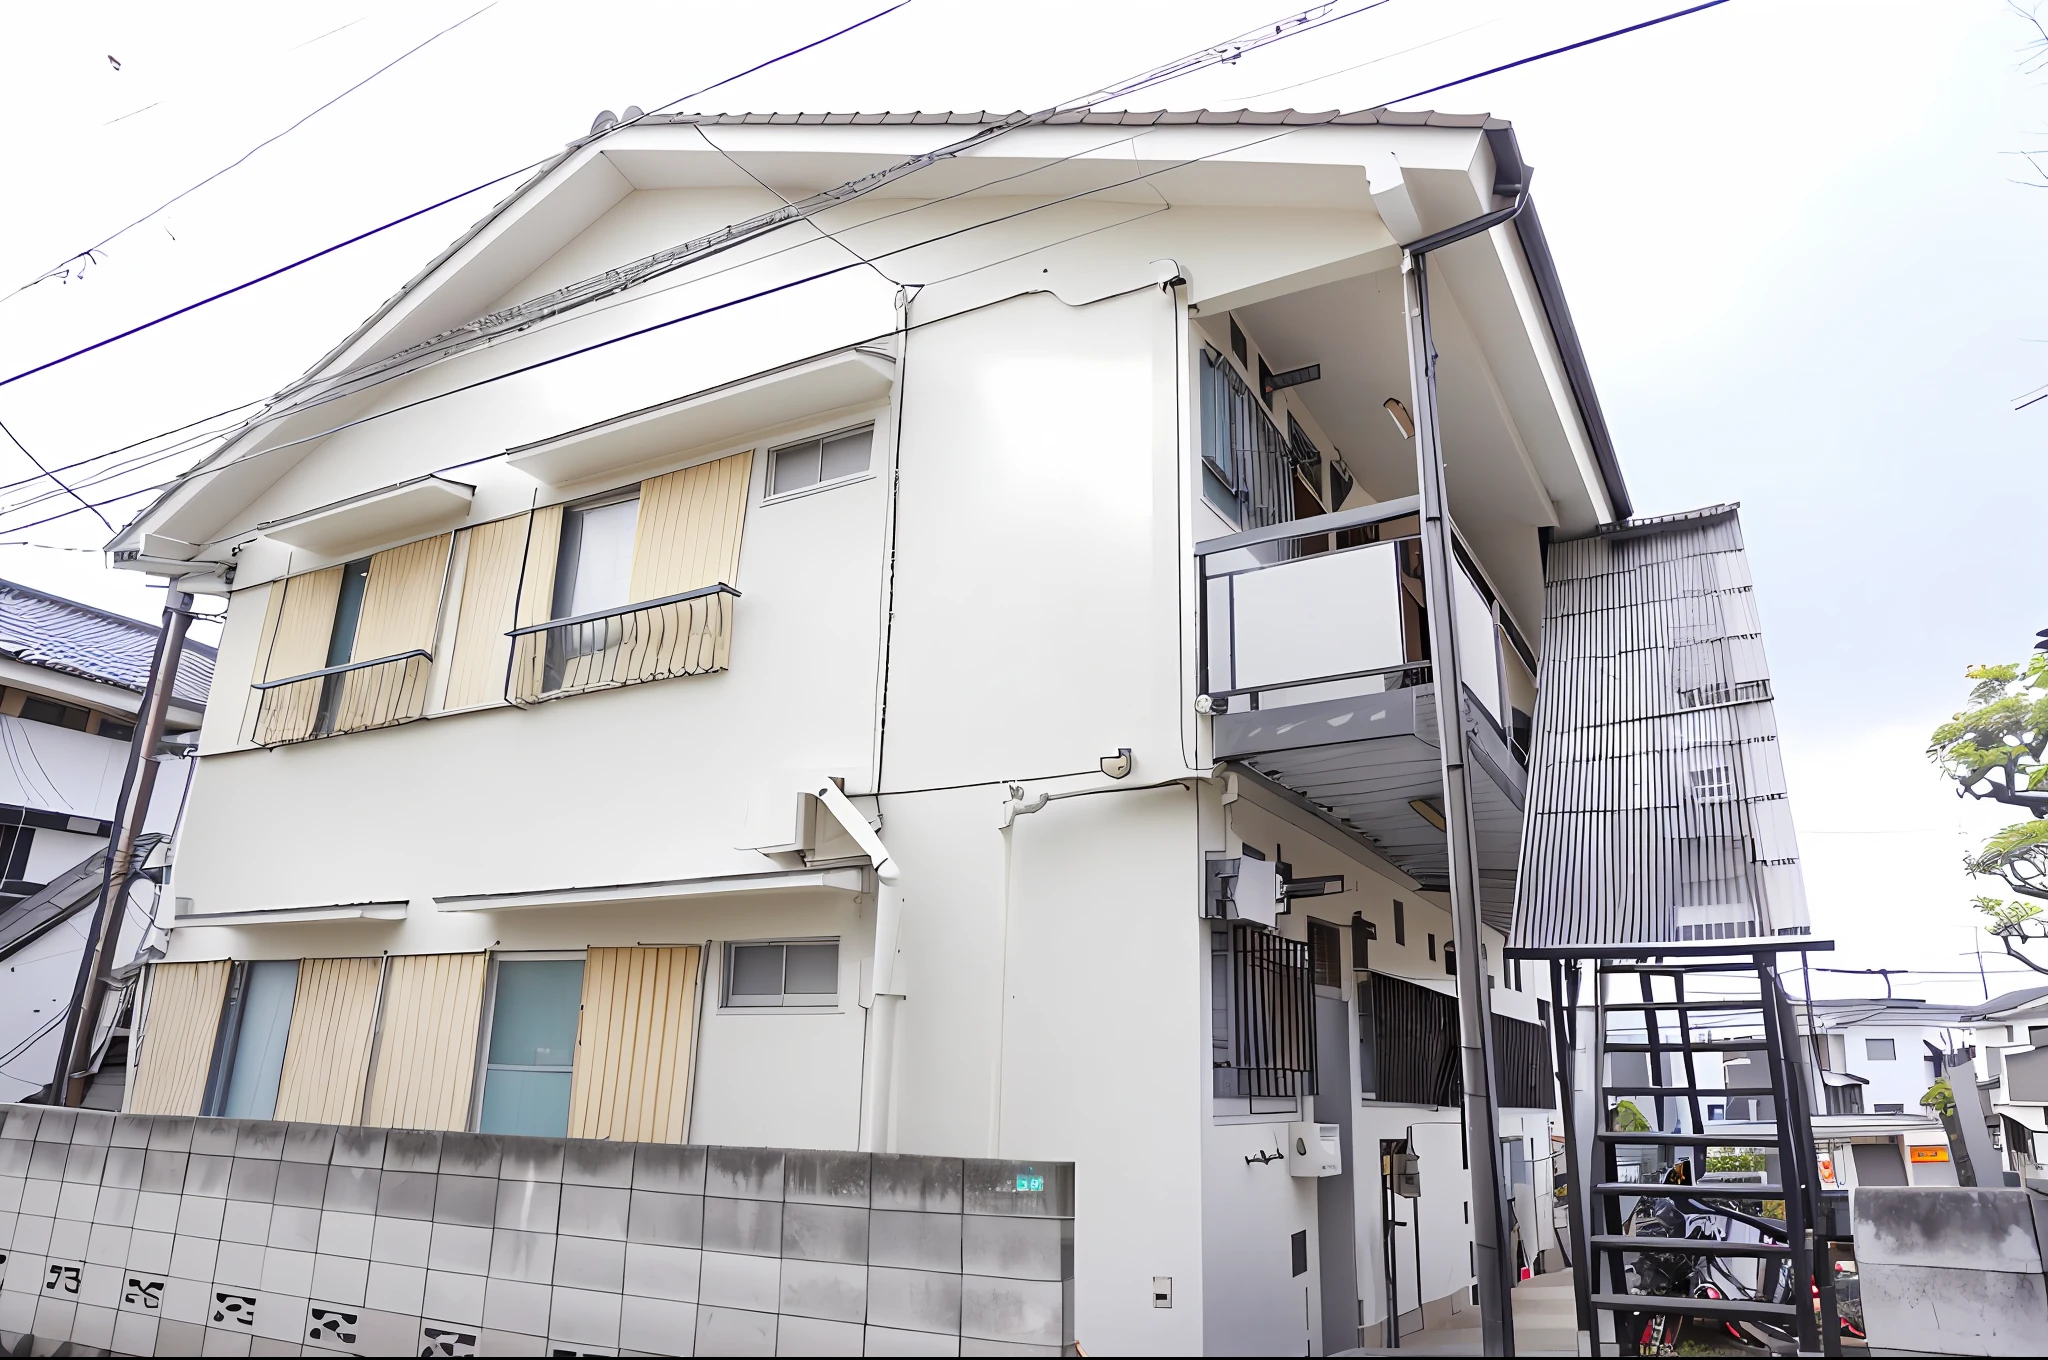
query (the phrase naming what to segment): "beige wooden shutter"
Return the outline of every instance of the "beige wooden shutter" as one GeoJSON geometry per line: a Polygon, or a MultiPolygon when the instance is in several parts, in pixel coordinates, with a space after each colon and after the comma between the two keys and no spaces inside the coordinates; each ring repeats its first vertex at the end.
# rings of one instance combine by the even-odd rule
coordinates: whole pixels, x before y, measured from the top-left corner
{"type": "MultiPolygon", "coordinates": [[[[716,584],[733,585],[737,579],[743,526],[751,482],[751,450],[651,479],[642,484],[631,577],[631,595],[635,601],[652,600],[716,584]]],[[[720,594],[666,607],[642,626],[659,642],[646,648],[641,668],[652,675],[693,674],[726,669],[729,659],[733,597],[720,594]]]]}
{"type": "Polygon", "coordinates": [[[400,956],[389,959],[371,1090],[362,1122],[373,1126],[460,1131],[468,1124],[487,955],[476,953],[400,956]]]}
{"type": "MultiPolygon", "coordinates": [[[[531,515],[523,514],[466,529],[466,552],[454,634],[447,659],[448,683],[443,704],[449,710],[504,702],[510,641],[505,634],[514,626],[531,515]]],[[[552,571],[547,585],[552,593],[552,571]]]]}
{"type": "Polygon", "coordinates": [[[375,1024],[375,1014],[382,960],[375,958],[303,959],[289,1028],[274,1119],[331,1124],[354,1124],[359,1122],[375,1024]]]}
{"type": "Polygon", "coordinates": [[[588,951],[584,974],[582,1010],[572,1088],[568,1136],[622,1141],[679,1142],[684,1135],[700,949],[692,946],[659,948],[593,948],[588,951]]]}
{"type": "Polygon", "coordinates": [[[737,574],[742,531],[751,475],[751,450],[648,480],[642,484],[631,576],[631,599],[649,600],[717,583],[733,584],[737,574]]]}
{"type": "MultiPolygon", "coordinates": [[[[377,660],[432,646],[452,537],[445,534],[377,553],[371,557],[351,657],[356,662],[377,660]]],[[[417,659],[348,673],[344,680],[333,729],[339,732],[386,725],[422,715],[431,663],[417,659]]]]}
{"type": "Polygon", "coordinates": [[[128,1106],[132,1113],[194,1116],[200,1112],[212,1060],[231,963],[223,960],[188,963],[159,963],[151,967],[148,1004],[137,1061],[136,1086],[128,1106]]]}
{"type": "MultiPolygon", "coordinates": [[[[331,638],[344,568],[338,566],[286,578],[272,587],[261,650],[262,678],[268,682],[324,668],[331,638]]],[[[322,680],[311,680],[258,693],[254,740],[265,745],[310,737],[318,714],[323,686],[322,680]]]]}
{"type": "MultiPolygon", "coordinates": [[[[552,506],[535,510],[531,515],[531,529],[525,546],[523,580],[519,587],[514,627],[525,627],[552,618],[554,587],[562,530],[562,507],[552,506]]],[[[514,699],[531,700],[543,693],[547,651],[545,631],[516,638],[513,651],[511,692],[514,699]]]]}

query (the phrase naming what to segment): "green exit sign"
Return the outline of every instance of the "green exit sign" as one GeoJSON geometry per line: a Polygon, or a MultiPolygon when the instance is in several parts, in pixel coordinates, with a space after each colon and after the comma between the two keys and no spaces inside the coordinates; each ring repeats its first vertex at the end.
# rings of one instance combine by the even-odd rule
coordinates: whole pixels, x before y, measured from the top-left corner
{"type": "Polygon", "coordinates": [[[1033,1175],[1017,1174],[1015,1178],[1015,1191],[1022,1193],[1037,1193],[1044,1191],[1044,1177],[1040,1175],[1033,1175]]]}

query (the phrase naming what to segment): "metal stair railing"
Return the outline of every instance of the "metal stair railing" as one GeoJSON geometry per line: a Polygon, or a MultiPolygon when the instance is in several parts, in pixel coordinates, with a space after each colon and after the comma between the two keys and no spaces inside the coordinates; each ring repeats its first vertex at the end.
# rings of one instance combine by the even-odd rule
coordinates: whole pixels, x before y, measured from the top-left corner
{"type": "MultiPolygon", "coordinates": [[[[1676,963],[1654,956],[1601,958],[1595,969],[1592,1063],[1599,1127],[1588,1132],[1597,1169],[1592,1186],[1577,1185],[1578,1155],[1571,1157],[1575,1256],[1581,1257],[1581,1326],[1603,1311],[1615,1318],[1611,1341],[1622,1354],[1635,1354],[1649,1318],[1662,1315],[1762,1324],[1777,1334],[1790,1333],[1800,1354],[1841,1354],[1831,1270],[1814,1260],[1819,1187],[1803,1061],[1790,1050],[1798,1031],[1778,975],[1774,949],[1736,958],[1676,963]],[[1646,1252],[1756,1260],[1758,1298],[1725,1298],[1655,1295],[1632,1291],[1628,1258],[1646,1252]],[[1767,1093],[1761,1089],[1702,1086],[1697,1054],[1742,1052],[1763,1056],[1772,1104],[1769,1131],[1712,1133],[1702,1115],[1703,1096],[1767,1093]],[[1684,1212],[1716,1215],[1760,1229],[1759,1243],[1630,1235],[1623,1202],[1646,1197],[1673,1199],[1684,1212]],[[1753,1147],[1776,1151],[1780,1184],[1700,1183],[1709,1147],[1753,1147]],[[1620,1150],[1646,1146],[1687,1153],[1691,1172],[1682,1185],[1623,1179],[1620,1150]],[[1754,985],[1754,997],[1687,998],[1686,980],[1706,973],[1754,985]],[[1653,1098],[1655,1127],[1645,1131],[1616,1128],[1618,1100],[1653,1098]],[[1760,1039],[1700,1037],[1699,1028],[1747,1013],[1759,1018],[1760,1039]],[[1609,1071],[1612,1054],[1642,1055],[1648,1073],[1641,1084],[1609,1071]],[[1608,1000],[1605,979],[1632,977],[1641,1000],[1608,1000]],[[1785,1215],[1782,1225],[1736,1206],[1782,1199],[1785,1215]],[[1688,1118],[1673,1119],[1679,1105],[1688,1118]]],[[[1553,962],[1553,987],[1559,1015],[1576,1014],[1579,969],[1574,961],[1553,962]]],[[[1576,1036],[1562,1024],[1557,1039],[1561,1061],[1576,1054],[1576,1036]]],[[[1566,1100],[1566,1134],[1576,1147],[1579,1134],[1566,1100]]]]}

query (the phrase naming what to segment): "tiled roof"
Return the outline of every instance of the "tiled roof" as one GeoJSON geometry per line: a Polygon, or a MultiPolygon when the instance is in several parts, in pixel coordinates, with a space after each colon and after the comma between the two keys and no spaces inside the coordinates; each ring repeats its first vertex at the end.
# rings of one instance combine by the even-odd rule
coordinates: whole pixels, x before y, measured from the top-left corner
{"type": "MultiPolygon", "coordinates": [[[[22,662],[140,692],[148,679],[158,631],[154,625],[0,579],[0,654],[22,662]]],[[[187,640],[173,693],[183,706],[202,708],[212,679],[215,648],[187,640]]]]}
{"type": "MultiPolygon", "coordinates": [[[[1055,115],[1047,121],[1051,125],[1144,126],[1368,126],[1372,125],[1494,129],[1510,127],[1508,121],[1485,114],[1450,114],[1431,111],[1395,111],[1383,109],[1355,111],[1239,110],[1133,111],[1080,110],[1055,115]]],[[[655,114],[639,120],[645,124],[823,126],[986,125],[1025,115],[980,111],[912,111],[868,113],[793,113],[655,114]]]]}

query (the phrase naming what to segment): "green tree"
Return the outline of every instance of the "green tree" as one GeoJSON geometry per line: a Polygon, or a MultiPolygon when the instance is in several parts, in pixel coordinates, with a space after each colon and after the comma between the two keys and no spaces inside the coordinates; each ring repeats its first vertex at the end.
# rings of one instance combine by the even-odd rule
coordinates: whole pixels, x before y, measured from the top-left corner
{"type": "Polygon", "coordinates": [[[1977,852],[1965,856],[1964,867],[1974,876],[1999,879],[2021,898],[1978,896],[1972,904],[1990,920],[1987,928],[2011,957],[2046,975],[2048,967],[2027,956],[2023,944],[2048,938],[2048,925],[2041,902],[2048,901],[2048,758],[2048,652],[2022,663],[1972,666],[1965,674],[1973,683],[1969,706],[1933,731],[1928,756],[1958,786],[1959,794],[2024,809],[2031,816],[1991,834],[1977,852]]]}

